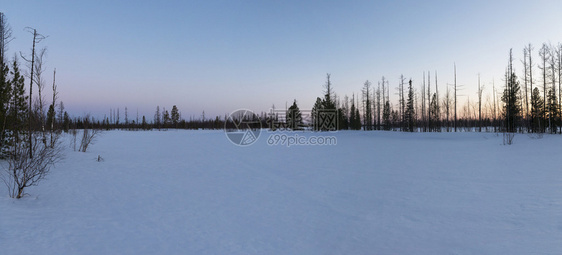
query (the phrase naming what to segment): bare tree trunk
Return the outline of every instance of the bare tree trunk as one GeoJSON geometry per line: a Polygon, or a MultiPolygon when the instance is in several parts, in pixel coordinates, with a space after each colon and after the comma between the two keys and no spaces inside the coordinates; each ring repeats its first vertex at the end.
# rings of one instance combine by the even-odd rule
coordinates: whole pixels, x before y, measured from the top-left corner
{"type": "MultiPolygon", "coordinates": [[[[529,79],[529,83],[531,94],[531,98],[532,100],[533,86],[533,81],[532,74],[533,76],[532,67],[533,67],[532,60],[532,49],[533,49],[531,44],[528,44],[527,48],[528,54],[528,65],[529,79]]],[[[530,129],[534,130],[531,132],[535,132],[534,127],[534,118],[531,114],[530,125],[532,128],[530,129]]],[[[532,104],[531,107],[531,112],[533,112],[534,108],[532,104]]]]}
{"type": "MultiPolygon", "coordinates": [[[[546,112],[547,94],[546,96],[547,88],[547,77],[546,79],[547,73],[547,69],[546,64],[548,56],[548,48],[546,44],[547,43],[544,43],[540,50],[539,54],[541,58],[543,65],[542,67],[538,67],[543,70],[543,96],[544,100],[543,109],[543,119],[546,120],[546,116],[547,110],[546,112]]],[[[544,125],[543,129],[543,133],[546,132],[546,125],[544,125]]]]}
{"type": "Polygon", "coordinates": [[[481,112],[482,94],[483,88],[481,87],[480,80],[480,73],[478,76],[478,98],[479,118],[479,132],[482,132],[482,116],[481,112]]]}
{"type": "Polygon", "coordinates": [[[436,122],[438,126],[437,125],[438,131],[438,132],[442,132],[440,118],[439,96],[438,89],[438,85],[437,80],[438,82],[437,75],[437,71],[435,71],[435,80],[436,98],[436,107],[437,107],[436,111],[436,115],[437,119],[436,122]]]}
{"type": "Polygon", "coordinates": [[[454,64],[454,129],[456,133],[457,131],[457,90],[456,73],[456,64],[454,64]]]}
{"type": "Polygon", "coordinates": [[[34,73],[33,73],[35,57],[35,47],[36,43],[37,35],[36,29],[33,29],[33,36],[32,57],[31,63],[30,86],[29,100],[28,125],[28,140],[30,149],[29,150],[29,157],[33,159],[32,141],[32,118],[33,114],[32,113],[32,95],[33,81],[34,73]]]}
{"type": "Polygon", "coordinates": [[[525,91],[525,123],[527,126],[527,131],[529,130],[529,126],[528,122],[529,118],[529,107],[528,92],[527,83],[528,71],[529,67],[527,65],[527,57],[528,51],[527,53],[527,48],[524,48],[523,51],[523,88],[525,91]]]}
{"type": "Polygon", "coordinates": [[[431,77],[429,77],[429,72],[427,72],[427,131],[430,132],[431,132],[431,125],[431,77]]]}

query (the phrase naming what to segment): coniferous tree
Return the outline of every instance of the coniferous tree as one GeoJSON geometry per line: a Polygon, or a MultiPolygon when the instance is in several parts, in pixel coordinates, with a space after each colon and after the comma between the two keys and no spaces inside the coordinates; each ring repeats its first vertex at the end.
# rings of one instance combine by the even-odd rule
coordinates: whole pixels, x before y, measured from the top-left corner
{"type": "MultiPolygon", "coordinates": [[[[3,149],[7,144],[6,138],[7,130],[7,126],[8,122],[7,120],[9,105],[10,103],[11,85],[8,77],[9,69],[8,65],[2,60],[0,60],[0,149],[4,150],[3,149]]],[[[0,15],[0,20],[2,17],[0,15]]]]}
{"type": "Polygon", "coordinates": [[[53,131],[54,128],[55,112],[54,106],[51,104],[49,107],[47,114],[46,126],[48,131],[53,131]]]}
{"type": "Polygon", "coordinates": [[[407,124],[407,130],[410,132],[414,132],[415,125],[415,121],[414,100],[414,93],[412,85],[412,81],[411,79],[409,80],[408,97],[406,107],[405,116],[405,120],[407,124]]]}
{"type": "MultiPolygon", "coordinates": [[[[14,144],[19,143],[23,139],[20,135],[25,129],[25,124],[27,123],[28,115],[28,108],[27,104],[28,96],[25,95],[25,80],[19,69],[19,65],[15,56],[12,65],[12,69],[10,72],[12,78],[10,82],[11,88],[11,98],[9,104],[9,110],[6,122],[6,127],[4,128],[11,130],[8,137],[3,145],[7,145],[9,143],[14,144]]],[[[4,146],[2,150],[7,149],[4,146]]]]}
{"type": "Polygon", "coordinates": [[[298,106],[296,100],[294,100],[293,104],[289,107],[286,114],[287,128],[291,129],[292,130],[301,130],[303,126],[303,124],[302,115],[298,106]]]}
{"type": "Polygon", "coordinates": [[[170,115],[168,111],[164,109],[163,117],[162,118],[163,126],[166,128],[168,128],[171,122],[171,120],[170,115]]]}
{"type": "Polygon", "coordinates": [[[531,128],[532,132],[541,132],[542,128],[544,124],[543,115],[543,107],[542,107],[544,103],[543,99],[541,97],[538,87],[535,87],[532,92],[531,95],[531,119],[533,119],[533,122],[531,122],[531,128]]]}
{"type": "Polygon", "coordinates": [[[325,91],[324,100],[322,101],[323,109],[326,110],[336,110],[336,108],[334,94],[332,86],[330,79],[330,75],[328,72],[327,76],[327,80],[324,87],[325,89],[324,93],[325,91]]]}
{"type": "Polygon", "coordinates": [[[71,121],[69,116],[67,112],[65,110],[63,120],[63,128],[65,132],[68,132],[70,128],[71,121]]]}
{"type": "Polygon", "coordinates": [[[371,92],[370,88],[371,84],[368,80],[364,82],[364,86],[362,91],[363,101],[363,107],[364,115],[363,113],[364,118],[363,118],[365,129],[366,130],[372,130],[372,126],[373,122],[372,117],[371,94],[371,92]]]}
{"type": "Polygon", "coordinates": [[[359,109],[360,108],[356,107],[355,112],[355,123],[354,125],[356,130],[361,130],[362,125],[361,122],[361,118],[360,114],[359,109]]]}
{"type": "Polygon", "coordinates": [[[324,99],[317,98],[316,102],[312,110],[312,121],[314,131],[326,131],[340,128],[338,122],[339,120],[335,97],[330,79],[330,75],[328,72],[326,82],[324,86],[324,99]],[[325,114],[326,118],[320,118],[321,114],[325,114]],[[320,123],[325,121],[334,122],[336,123],[320,123]]]}
{"type": "Polygon", "coordinates": [[[154,117],[154,124],[157,129],[160,129],[161,127],[161,115],[159,106],[157,106],[156,111],[154,117]]]}
{"type": "Polygon", "coordinates": [[[171,116],[172,126],[173,124],[174,128],[178,128],[179,119],[180,119],[179,113],[178,109],[176,105],[173,105],[171,112],[171,116]]]}
{"type": "Polygon", "coordinates": [[[432,96],[429,107],[430,109],[430,119],[432,123],[431,122],[430,127],[433,129],[429,131],[435,131],[439,132],[441,128],[441,124],[439,121],[439,113],[440,109],[439,108],[439,104],[436,93],[435,92],[432,96]]]}
{"type": "Polygon", "coordinates": [[[510,49],[510,56],[508,69],[506,75],[506,87],[503,94],[502,99],[504,103],[504,114],[505,126],[506,132],[512,133],[516,132],[519,122],[521,110],[519,100],[520,100],[519,95],[520,86],[515,73],[512,66],[512,52],[510,49]]]}
{"type": "MultiPolygon", "coordinates": [[[[350,114],[349,118],[350,128],[352,130],[356,130],[355,125],[355,117],[356,119],[355,110],[356,110],[355,107],[354,99],[353,98],[352,101],[350,109],[350,114]]],[[[352,97],[354,98],[354,96],[352,97]]]]}
{"type": "Polygon", "coordinates": [[[319,119],[319,113],[323,108],[322,98],[317,97],[316,101],[312,109],[311,114],[312,123],[312,127],[314,131],[320,131],[319,122],[318,117],[319,119]]]}
{"type": "Polygon", "coordinates": [[[387,100],[383,108],[383,124],[384,130],[390,130],[391,128],[391,113],[390,104],[388,100],[387,100]]]}
{"type": "Polygon", "coordinates": [[[141,127],[143,130],[147,130],[148,128],[148,127],[145,116],[143,114],[141,127]]]}

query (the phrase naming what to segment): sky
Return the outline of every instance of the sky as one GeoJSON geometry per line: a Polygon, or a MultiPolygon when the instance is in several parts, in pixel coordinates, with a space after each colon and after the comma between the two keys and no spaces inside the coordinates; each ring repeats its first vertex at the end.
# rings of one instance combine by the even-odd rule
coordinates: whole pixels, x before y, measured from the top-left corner
{"type": "Polygon", "coordinates": [[[334,91],[339,97],[358,95],[367,79],[375,85],[384,77],[389,80],[391,103],[396,104],[398,98],[396,94],[400,75],[412,80],[415,87],[420,90],[424,73],[431,72],[432,91],[437,71],[440,94],[454,81],[454,65],[457,65],[457,84],[462,85],[459,101],[476,99],[478,74],[484,87],[484,97],[492,93],[492,83],[501,84],[511,48],[514,52],[516,73],[522,74],[521,60],[524,46],[530,43],[535,47],[535,59],[542,43],[562,43],[562,1],[348,1],[278,1],[274,0],[236,1],[3,1],[0,7],[12,29],[14,38],[10,43],[8,56],[31,54],[32,35],[24,29],[31,26],[47,37],[37,47],[47,47],[46,70],[47,81],[52,81],[52,71],[57,68],[56,84],[67,111],[74,116],[89,114],[99,118],[109,115],[110,109],[120,109],[122,119],[127,106],[130,118],[137,114],[151,120],[157,107],[169,109],[176,104],[185,119],[200,117],[204,110],[207,117],[221,116],[243,107],[257,112],[268,111],[273,105],[281,109],[296,99],[301,109],[310,109],[317,98],[322,96],[327,73],[330,73],[334,91]]]}

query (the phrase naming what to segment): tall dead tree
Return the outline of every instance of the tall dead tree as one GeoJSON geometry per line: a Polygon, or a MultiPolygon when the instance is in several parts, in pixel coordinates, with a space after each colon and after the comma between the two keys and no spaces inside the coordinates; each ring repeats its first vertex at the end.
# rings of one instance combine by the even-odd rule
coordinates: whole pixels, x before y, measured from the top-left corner
{"type": "Polygon", "coordinates": [[[421,120],[422,128],[423,132],[426,132],[426,120],[425,116],[426,116],[425,95],[425,85],[426,87],[425,81],[426,83],[425,76],[425,72],[423,72],[422,86],[421,93],[421,120]]]}
{"type": "MultiPolygon", "coordinates": [[[[533,77],[532,79],[533,73],[532,52],[533,48],[531,44],[527,44],[529,45],[525,46],[525,50],[527,54],[526,56],[527,56],[528,61],[526,61],[527,66],[527,70],[528,80],[526,76],[526,78],[529,85],[529,90],[531,94],[530,98],[532,102],[533,84],[533,77]]],[[[531,127],[532,132],[534,132],[535,131],[534,126],[534,115],[530,114],[529,126],[531,127]]],[[[532,113],[536,110],[538,110],[533,108],[535,107],[531,102],[530,104],[530,108],[532,108],[528,111],[532,113]]]]}
{"type": "MultiPolygon", "coordinates": [[[[20,55],[26,62],[30,63],[30,82],[29,99],[29,103],[28,131],[29,132],[28,137],[29,148],[32,148],[33,148],[32,130],[32,115],[33,117],[32,110],[32,95],[34,78],[35,60],[36,53],[35,49],[36,45],[46,38],[46,37],[38,33],[37,33],[36,29],[31,28],[27,26],[26,30],[33,34],[33,39],[31,56],[31,60],[25,58],[20,51],[20,55]]],[[[29,149],[29,157],[33,159],[33,150],[29,149]]]]}
{"type": "Polygon", "coordinates": [[[375,92],[375,96],[374,94],[375,100],[375,104],[374,106],[376,115],[374,120],[375,124],[375,130],[377,130],[380,128],[380,124],[381,118],[380,119],[381,105],[381,84],[382,83],[378,82],[378,86],[375,92]]]}
{"type": "MultiPolygon", "coordinates": [[[[541,57],[542,66],[538,67],[542,70],[543,80],[543,96],[544,100],[543,107],[543,119],[546,120],[547,114],[546,108],[547,88],[547,75],[548,69],[547,64],[549,57],[549,49],[547,44],[545,43],[544,42],[539,52],[539,56],[541,57]]],[[[546,132],[546,125],[544,125],[542,132],[546,132]]]]}
{"type": "Polygon", "coordinates": [[[46,124],[45,117],[45,101],[43,93],[45,89],[45,82],[42,75],[45,70],[44,63],[46,55],[46,48],[42,48],[37,52],[35,59],[35,65],[33,66],[35,83],[37,85],[37,89],[38,95],[36,103],[35,108],[36,115],[38,115],[39,127],[43,135],[43,141],[46,145],[46,136],[45,131],[46,133],[45,122],[46,124]]]}
{"type": "Polygon", "coordinates": [[[457,131],[457,94],[456,69],[456,62],[454,65],[454,129],[456,133],[457,131]]]}
{"type": "Polygon", "coordinates": [[[438,126],[438,132],[441,132],[441,127],[440,108],[438,88],[438,85],[437,80],[438,82],[437,75],[437,71],[435,71],[435,85],[436,93],[435,91],[436,97],[436,103],[435,101],[436,107],[436,122],[438,126]]]}
{"type": "Polygon", "coordinates": [[[482,98],[483,86],[481,86],[480,79],[480,73],[478,76],[478,99],[479,117],[479,132],[482,132],[482,110],[481,112],[482,98]]]}
{"type": "Polygon", "coordinates": [[[524,56],[522,61],[523,65],[524,72],[523,79],[523,86],[525,102],[525,109],[524,107],[525,113],[525,123],[527,123],[527,127],[529,130],[528,120],[529,122],[529,110],[528,91],[528,69],[529,69],[527,61],[528,56],[528,51],[526,47],[523,50],[523,54],[524,56]]]}
{"type": "Polygon", "coordinates": [[[0,63],[6,63],[5,54],[7,50],[7,46],[9,42],[13,39],[12,35],[12,31],[5,17],[4,13],[0,12],[0,63]]]}
{"type": "Polygon", "coordinates": [[[552,89],[551,96],[553,98],[549,99],[552,101],[549,105],[549,110],[550,114],[549,118],[551,133],[556,133],[558,128],[558,123],[557,125],[559,114],[559,108],[558,107],[559,103],[556,97],[556,62],[557,64],[556,55],[556,47],[550,44],[550,51],[549,64],[551,84],[551,91],[552,89]]]}
{"type": "Polygon", "coordinates": [[[496,112],[496,105],[497,97],[495,87],[495,81],[493,81],[493,113],[494,132],[497,132],[496,126],[498,126],[495,123],[497,119],[496,112]]]}
{"type": "Polygon", "coordinates": [[[450,90],[447,86],[447,88],[444,100],[443,101],[443,105],[445,109],[446,120],[445,125],[447,133],[448,132],[450,132],[450,120],[449,122],[450,110],[451,101],[450,94],[450,90]]]}
{"type": "Polygon", "coordinates": [[[428,76],[430,75],[428,71],[427,73],[427,131],[430,132],[433,127],[432,128],[431,117],[431,78],[428,76]]]}
{"type": "Polygon", "coordinates": [[[56,113],[55,115],[56,102],[58,95],[56,81],[56,69],[54,69],[53,74],[53,83],[52,87],[53,93],[52,102],[50,107],[50,111],[52,108],[52,115],[47,117],[51,117],[49,121],[51,125],[49,128],[50,128],[50,144],[51,148],[54,148],[55,144],[55,138],[56,132],[55,127],[56,113]]]}
{"type": "Polygon", "coordinates": [[[400,76],[399,90],[399,94],[400,114],[400,121],[401,123],[400,128],[402,132],[405,126],[404,124],[405,104],[404,87],[406,80],[403,74],[400,76]]]}
{"type": "Polygon", "coordinates": [[[363,97],[364,117],[364,122],[365,130],[372,130],[372,124],[371,99],[370,101],[371,96],[371,92],[370,88],[371,84],[368,80],[364,82],[364,86],[362,92],[363,97]]]}

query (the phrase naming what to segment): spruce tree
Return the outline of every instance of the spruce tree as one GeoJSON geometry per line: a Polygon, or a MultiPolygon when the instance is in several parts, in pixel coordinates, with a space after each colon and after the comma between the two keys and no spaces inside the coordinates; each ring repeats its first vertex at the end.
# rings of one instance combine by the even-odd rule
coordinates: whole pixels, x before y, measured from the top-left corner
{"type": "Polygon", "coordinates": [[[171,121],[170,115],[168,111],[166,110],[164,110],[163,117],[162,119],[164,127],[166,128],[170,125],[171,121]]]}
{"type": "Polygon", "coordinates": [[[542,125],[544,124],[543,115],[543,105],[544,103],[539,90],[538,87],[535,87],[532,92],[531,97],[531,119],[533,119],[533,121],[531,127],[531,132],[541,132],[542,130],[542,125]]]}
{"type": "Polygon", "coordinates": [[[312,127],[314,131],[320,131],[319,122],[319,112],[321,112],[324,108],[323,102],[321,98],[317,97],[316,101],[313,107],[311,112],[312,122],[312,127]]]}
{"type": "Polygon", "coordinates": [[[384,130],[390,130],[391,128],[391,114],[390,105],[389,101],[386,101],[383,108],[383,124],[384,130]]]}
{"type": "Polygon", "coordinates": [[[502,96],[502,100],[504,103],[504,113],[505,127],[506,131],[511,133],[516,132],[519,122],[521,110],[521,105],[519,101],[520,86],[515,73],[512,66],[512,53],[510,49],[510,57],[508,69],[506,75],[506,87],[502,96]]]}
{"type": "Polygon", "coordinates": [[[430,121],[431,119],[430,126],[430,131],[435,131],[440,132],[441,128],[439,118],[439,102],[438,102],[436,93],[434,93],[431,100],[430,105],[430,121]]]}
{"type": "Polygon", "coordinates": [[[171,118],[172,124],[176,129],[178,126],[179,120],[180,118],[178,108],[177,109],[176,105],[173,105],[171,112],[171,118]]]}
{"type": "Polygon", "coordinates": [[[412,85],[412,81],[411,79],[409,80],[408,97],[406,107],[405,116],[405,120],[407,124],[407,130],[410,132],[414,132],[415,125],[415,121],[414,100],[414,93],[412,85]]]}
{"type": "Polygon", "coordinates": [[[358,106],[355,110],[355,123],[354,125],[356,130],[361,130],[362,125],[361,123],[361,119],[360,114],[358,106]]]}
{"type": "Polygon", "coordinates": [[[504,113],[505,127],[507,132],[516,132],[520,118],[520,114],[521,110],[519,102],[519,89],[520,91],[519,83],[516,79],[515,73],[512,73],[508,81],[507,86],[502,97],[502,102],[504,102],[504,113]]]}
{"type": "Polygon", "coordinates": [[[13,131],[12,135],[16,142],[20,142],[19,134],[25,130],[25,126],[27,122],[28,116],[28,104],[27,106],[28,97],[25,92],[25,81],[24,77],[20,72],[19,67],[19,63],[15,57],[12,63],[12,69],[10,73],[12,77],[11,81],[10,81],[12,93],[11,92],[10,109],[8,118],[10,125],[6,127],[13,131]]]}
{"type": "Polygon", "coordinates": [[[286,115],[287,128],[291,129],[292,130],[301,130],[303,125],[302,115],[295,99],[293,103],[288,109],[286,115]]]}
{"type": "Polygon", "coordinates": [[[46,126],[48,131],[54,130],[54,128],[55,122],[54,124],[55,116],[55,110],[53,105],[51,104],[49,107],[47,114],[47,119],[46,126]]]}
{"type": "Polygon", "coordinates": [[[353,101],[355,100],[352,100],[352,102],[350,110],[350,115],[349,119],[350,127],[351,130],[357,130],[355,123],[356,123],[356,116],[355,112],[356,110],[354,102],[353,101]]]}
{"type": "Polygon", "coordinates": [[[63,128],[64,132],[68,132],[70,128],[71,121],[69,116],[67,112],[65,110],[63,120],[63,128]]]}

